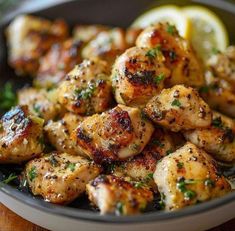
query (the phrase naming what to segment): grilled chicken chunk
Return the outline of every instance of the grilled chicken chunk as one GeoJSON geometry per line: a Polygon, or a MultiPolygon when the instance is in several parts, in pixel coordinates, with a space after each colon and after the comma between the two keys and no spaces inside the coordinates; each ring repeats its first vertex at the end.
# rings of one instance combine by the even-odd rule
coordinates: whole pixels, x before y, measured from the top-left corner
{"type": "Polygon", "coordinates": [[[147,204],[153,200],[153,193],[149,189],[132,184],[120,178],[110,175],[100,175],[86,186],[88,196],[91,202],[99,208],[102,214],[114,213],[118,215],[127,215],[136,214],[142,212],[146,208],[147,204]]]}
{"type": "Polygon", "coordinates": [[[102,32],[106,32],[110,30],[110,27],[102,25],[76,25],[73,31],[73,37],[75,40],[82,41],[86,43],[94,39],[98,36],[98,34],[102,32]]]}
{"type": "Polygon", "coordinates": [[[112,65],[116,58],[116,56],[120,55],[127,47],[125,39],[125,31],[120,28],[114,28],[107,31],[104,31],[100,33],[83,48],[82,54],[83,58],[88,59],[92,57],[93,58],[99,58],[108,62],[110,66],[112,65]]]}
{"type": "Polygon", "coordinates": [[[234,120],[216,112],[213,112],[213,119],[210,126],[211,127],[198,129],[184,132],[185,138],[196,145],[202,148],[209,153],[215,158],[221,161],[230,162],[235,161],[235,124],[234,120]]]}
{"type": "Polygon", "coordinates": [[[55,91],[47,91],[43,89],[39,90],[34,88],[24,88],[18,91],[18,104],[21,105],[27,105],[29,110],[31,114],[42,118],[46,121],[56,118],[58,115],[62,114],[64,110],[63,109],[60,104],[56,101],[55,91]]]}
{"type": "Polygon", "coordinates": [[[72,135],[72,137],[83,150],[85,154],[99,163],[103,162],[107,162],[125,159],[132,156],[139,154],[144,148],[148,142],[152,134],[154,129],[152,125],[149,121],[142,117],[142,114],[140,110],[136,108],[132,108],[121,105],[119,105],[114,108],[108,111],[101,114],[96,114],[92,116],[88,117],[80,124],[76,130],[72,135]]]}
{"type": "Polygon", "coordinates": [[[226,80],[227,81],[231,84],[232,84],[233,88],[235,87],[235,46],[229,46],[224,53],[221,53],[219,52],[211,57],[208,61],[207,64],[209,68],[212,72],[215,77],[226,80]]]}
{"type": "Polygon", "coordinates": [[[85,60],[80,64],[75,67],[67,76],[66,80],[61,83],[58,88],[58,99],[59,103],[63,105],[67,110],[73,112],[77,114],[86,115],[90,115],[95,113],[99,113],[105,111],[109,107],[112,102],[112,88],[111,83],[109,79],[109,75],[108,66],[106,62],[99,60],[92,60],[85,60]]]}
{"type": "Polygon", "coordinates": [[[164,63],[164,58],[162,55],[158,55],[155,57],[148,53],[148,50],[143,48],[134,47],[125,51],[122,55],[117,58],[113,68],[112,75],[112,84],[115,91],[115,97],[117,102],[123,104],[136,107],[137,106],[143,107],[151,98],[159,93],[163,88],[163,83],[165,78],[169,77],[170,71],[165,67],[164,63]]]}
{"type": "Polygon", "coordinates": [[[19,164],[26,161],[31,159],[39,155],[43,151],[44,145],[42,142],[43,134],[42,135],[43,124],[43,120],[37,117],[30,115],[26,106],[18,106],[13,108],[4,115],[3,116],[0,121],[0,164],[10,163],[19,164]]]}
{"type": "Polygon", "coordinates": [[[167,23],[160,23],[153,26],[148,27],[141,33],[137,39],[136,44],[139,47],[150,48],[149,53],[156,54],[156,49],[160,49],[166,59],[166,66],[171,69],[171,76],[167,82],[169,87],[179,84],[185,84],[189,86],[199,87],[203,85],[204,81],[203,73],[201,65],[195,54],[188,41],[182,38],[174,26],[167,23]]]}
{"type": "Polygon", "coordinates": [[[162,196],[163,201],[167,210],[174,210],[182,208],[189,205],[192,205],[218,197],[222,196],[232,190],[231,187],[224,177],[219,174],[216,168],[214,160],[202,150],[190,143],[187,144],[175,152],[159,161],[156,167],[156,170],[154,174],[154,179],[162,196]]]}
{"type": "Polygon", "coordinates": [[[71,39],[69,39],[65,41],[60,43],[54,44],[48,52],[41,60],[40,65],[37,76],[35,79],[34,84],[39,87],[50,88],[58,85],[61,81],[65,79],[66,74],[73,69],[75,65],[79,64],[82,61],[80,53],[81,49],[83,43],[80,41],[74,41],[71,39]]]}
{"type": "Polygon", "coordinates": [[[66,204],[72,201],[78,197],[85,192],[86,184],[91,180],[98,176],[101,171],[100,167],[92,162],[82,157],[70,155],[66,153],[51,153],[51,154],[42,156],[31,161],[26,165],[25,171],[27,180],[29,184],[31,190],[34,195],[40,195],[47,201],[52,203],[61,204],[66,204]]]}
{"type": "Polygon", "coordinates": [[[210,126],[211,120],[211,111],[209,107],[200,97],[197,91],[190,87],[186,87],[182,85],[177,85],[171,88],[162,90],[162,91],[159,95],[152,98],[146,106],[145,111],[148,116],[156,123],[172,131],[176,132],[182,130],[188,130],[198,128],[202,128],[210,126]]]}
{"type": "Polygon", "coordinates": [[[9,63],[15,70],[17,74],[22,75],[36,75],[37,71],[39,67],[39,60],[50,48],[52,44],[63,40],[67,37],[68,33],[68,28],[64,21],[59,20],[52,22],[45,19],[27,15],[22,15],[17,17],[12,21],[8,27],[6,32],[7,38],[7,42],[9,49],[9,63]]]}
{"type": "Polygon", "coordinates": [[[73,131],[79,124],[83,119],[83,118],[79,116],[72,113],[66,113],[62,119],[54,122],[55,121],[49,121],[45,127],[44,128],[45,133],[51,145],[52,145],[59,151],[74,155],[82,155],[82,152],[79,146],[77,146],[75,141],[71,140],[70,136],[73,131]]]}

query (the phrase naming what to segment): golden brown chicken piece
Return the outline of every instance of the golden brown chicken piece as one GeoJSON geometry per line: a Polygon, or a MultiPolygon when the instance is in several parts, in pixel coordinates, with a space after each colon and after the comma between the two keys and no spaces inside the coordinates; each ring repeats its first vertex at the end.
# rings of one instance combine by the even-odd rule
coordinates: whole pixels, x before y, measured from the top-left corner
{"type": "Polygon", "coordinates": [[[156,123],[172,131],[176,132],[182,130],[188,130],[198,128],[204,128],[210,126],[212,114],[210,109],[208,105],[201,99],[197,91],[191,87],[187,87],[183,85],[177,85],[171,88],[162,90],[162,91],[159,95],[152,98],[146,106],[145,111],[148,116],[156,123]]]}
{"type": "Polygon", "coordinates": [[[149,53],[154,54],[156,49],[160,49],[166,59],[166,66],[172,71],[171,76],[168,80],[167,83],[169,87],[173,86],[177,84],[185,84],[189,86],[199,87],[203,85],[204,81],[203,72],[202,67],[193,50],[188,41],[182,38],[174,26],[167,23],[160,23],[153,26],[148,27],[141,33],[137,39],[136,44],[139,47],[150,48],[149,53]]]}
{"type": "Polygon", "coordinates": [[[124,177],[131,180],[140,181],[143,185],[148,186],[157,192],[157,187],[153,179],[153,174],[156,169],[156,165],[159,160],[165,156],[175,151],[176,146],[172,137],[172,133],[164,130],[161,128],[156,128],[149,142],[140,154],[131,158],[126,161],[119,164],[113,166],[111,173],[115,175],[120,177],[124,177]]]}
{"type": "Polygon", "coordinates": [[[224,53],[217,52],[219,53],[212,55],[210,59],[208,60],[207,64],[209,68],[212,72],[214,76],[220,79],[223,79],[229,82],[233,87],[234,89],[235,85],[235,46],[229,46],[224,53]]]}
{"type": "Polygon", "coordinates": [[[59,103],[65,107],[69,111],[73,112],[77,114],[85,115],[89,115],[102,112],[108,109],[112,102],[112,89],[111,82],[109,79],[109,69],[107,64],[105,61],[89,59],[90,60],[85,60],[80,64],[75,67],[67,76],[66,80],[61,83],[58,88],[58,99],[59,103]]]}
{"type": "Polygon", "coordinates": [[[11,109],[11,110],[4,114],[0,121],[0,163],[3,164],[10,163],[19,164],[23,162],[27,161],[37,156],[42,152],[44,147],[42,130],[43,128],[43,121],[41,118],[30,115],[26,106],[18,106],[11,109]]]}
{"type": "Polygon", "coordinates": [[[56,100],[55,97],[55,91],[47,91],[43,89],[38,90],[38,89],[33,88],[29,87],[31,88],[22,88],[22,89],[18,91],[18,104],[21,105],[27,105],[29,110],[31,114],[42,118],[46,121],[51,120],[49,119],[54,119],[60,115],[63,114],[64,109],[61,106],[56,100]]]}
{"type": "Polygon", "coordinates": [[[66,74],[70,71],[78,64],[82,61],[80,53],[81,49],[83,43],[80,41],[74,41],[71,39],[69,39],[65,41],[60,43],[54,44],[48,52],[41,60],[40,65],[37,76],[34,81],[34,84],[38,87],[50,88],[58,85],[61,81],[65,79],[66,74]]]}
{"type": "Polygon", "coordinates": [[[164,62],[164,58],[161,54],[154,56],[156,57],[149,56],[148,49],[134,47],[125,51],[122,55],[117,58],[112,71],[112,84],[115,91],[115,97],[117,102],[123,104],[136,107],[136,106],[143,107],[151,98],[159,93],[163,88],[164,84],[164,80],[169,77],[170,71],[165,67],[164,62]]]}
{"type": "Polygon", "coordinates": [[[96,162],[100,163],[126,159],[129,157],[139,154],[144,148],[148,142],[154,130],[153,126],[149,121],[142,117],[142,114],[140,110],[136,108],[132,108],[121,105],[119,105],[114,108],[101,114],[96,114],[85,119],[83,121],[72,135],[72,137],[83,150],[85,154],[91,158],[96,162]]]}
{"type": "Polygon", "coordinates": [[[221,174],[219,174],[215,165],[215,161],[207,154],[202,150],[190,143],[187,144],[175,152],[159,161],[156,167],[156,170],[154,174],[154,179],[162,196],[162,200],[167,210],[174,210],[178,209],[201,202],[207,201],[214,198],[222,196],[231,191],[231,186],[221,174]]]}
{"type": "Polygon", "coordinates": [[[108,31],[104,31],[100,33],[83,48],[82,54],[83,58],[87,59],[94,58],[98,58],[104,60],[108,62],[110,67],[113,64],[117,56],[121,54],[127,47],[127,45],[125,39],[125,33],[123,29],[119,28],[113,28],[108,31]]]}
{"type": "Polygon", "coordinates": [[[66,113],[62,119],[54,122],[55,121],[49,121],[45,127],[44,128],[45,133],[51,145],[53,145],[58,151],[65,152],[72,155],[82,155],[82,152],[79,146],[77,146],[75,141],[71,140],[70,136],[75,128],[79,125],[83,119],[83,117],[81,117],[72,113],[66,113]]]}
{"type": "Polygon", "coordinates": [[[39,59],[51,48],[52,44],[63,40],[67,37],[68,33],[68,27],[65,22],[61,20],[57,20],[53,22],[48,20],[33,16],[25,15],[20,15],[13,20],[8,27],[6,32],[7,38],[7,42],[9,49],[9,63],[15,70],[17,74],[22,75],[31,75],[35,76],[39,67],[39,59]]]}
{"type": "Polygon", "coordinates": [[[100,32],[106,32],[110,30],[110,27],[102,25],[76,25],[73,31],[73,37],[75,40],[82,41],[85,43],[87,43],[92,40],[96,38],[100,32]]]}
{"type": "Polygon", "coordinates": [[[70,155],[66,153],[58,153],[54,153],[48,154],[30,161],[26,166],[25,172],[28,183],[31,190],[34,195],[41,195],[45,201],[58,204],[67,204],[75,199],[81,195],[85,192],[86,184],[91,180],[98,176],[101,171],[100,167],[92,162],[82,157],[70,155]]]}
{"type": "Polygon", "coordinates": [[[215,158],[221,161],[230,162],[235,161],[235,124],[234,120],[216,112],[213,112],[213,119],[211,123],[210,127],[206,128],[197,129],[190,131],[184,133],[185,138],[199,147],[202,148],[209,153],[215,158]]]}
{"type": "Polygon", "coordinates": [[[153,200],[153,193],[148,189],[144,187],[140,187],[139,185],[132,184],[129,182],[125,181],[121,178],[116,177],[111,175],[100,175],[86,186],[88,195],[91,202],[95,205],[100,209],[101,214],[105,214],[114,213],[117,215],[128,215],[141,213],[146,208],[147,204],[153,200]]]}

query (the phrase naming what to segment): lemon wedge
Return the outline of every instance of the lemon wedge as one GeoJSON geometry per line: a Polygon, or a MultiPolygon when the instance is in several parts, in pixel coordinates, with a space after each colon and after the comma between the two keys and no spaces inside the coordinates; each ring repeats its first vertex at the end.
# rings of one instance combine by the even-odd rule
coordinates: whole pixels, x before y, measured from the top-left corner
{"type": "Polygon", "coordinates": [[[182,7],[182,12],[184,12],[191,21],[191,27],[192,27],[190,31],[189,38],[195,50],[199,56],[204,62],[208,59],[213,52],[218,51],[224,51],[229,43],[228,34],[225,27],[223,23],[217,15],[205,7],[197,6],[182,7]]]}
{"type": "Polygon", "coordinates": [[[131,27],[144,28],[150,25],[155,24],[159,22],[168,22],[174,25],[175,25],[178,30],[180,35],[185,38],[189,38],[188,37],[190,33],[190,23],[187,16],[183,14],[180,8],[174,5],[165,5],[150,10],[146,12],[140,16],[135,20],[131,26],[131,27]]]}

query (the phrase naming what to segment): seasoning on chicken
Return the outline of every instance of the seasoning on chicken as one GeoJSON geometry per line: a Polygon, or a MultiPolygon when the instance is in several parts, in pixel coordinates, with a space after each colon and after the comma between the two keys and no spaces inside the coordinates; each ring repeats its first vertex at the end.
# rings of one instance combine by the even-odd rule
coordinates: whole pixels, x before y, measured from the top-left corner
{"type": "Polygon", "coordinates": [[[162,201],[165,205],[165,209],[170,210],[176,210],[187,206],[192,205],[225,195],[226,194],[231,191],[230,185],[222,175],[218,172],[213,159],[201,149],[190,143],[187,144],[173,153],[159,161],[156,167],[156,170],[154,174],[154,179],[158,187],[158,189],[161,194],[162,201]]]}
{"type": "Polygon", "coordinates": [[[210,127],[206,128],[197,129],[190,131],[184,132],[185,138],[199,147],[202,148],[209,153],[215,158],[221,161],[230,162],[235,161],[235,124],[234,120],[230,118],[216,112],[213,112],[213,119],[211,123],[210,127]]]}
{"type": "Polygon", "coordinates": [[[4,114],[0,121],[0,163],[3,164],[10,163],[19,164],[23,162],[27,161],[37,156],[42,152],[44,147],[42,130],[43,128],[43,120],[37,117],[30,115],[27,106],[18,106],[11,109],[11,110],[4,114]]]}
{"type": "Polygon", "coordinates": [[[40,195],[48,202],[59,204],[67,204],[75,199],[84,193],[86,188],[86,184],[91,180],[98,176],[101,171],[100,167],[92,162],[80,156],[76,156],[70,155],[66,153],[58,153],[54,152],[35,159],[27,163],[25,170],[26,177],[29,184],[31,190],[34,195],[40,195]]]}
{"type": "Polygon", "coordinates": [[[121,105],[119,105],[114,108],[108,111],[101,114],[96,114],[85,119],[83,121],[78,127],[72,135],[72,137],[83,150],[85,154],[96,162],[101,163],[105,162],[108,163],[113,161],[126,159],[129,157],[139,154],[144,148],[150,139],[154,129],[151,123],[143,117],[141,111],[136,108],[132,108],[121,105]]]}
{"type": "Polygon", "coordinates": [[[121,54],[127,47],[125,39],[125,33],[123,29],[119,28],[114,28],[107,31],[104,31],[100,33],[83,48],[82,54],[83,58],[87,59],[94,58],[98,58],[104,60],[108,62],[110,67],[114,62],[117,56],[121,54]]]}
{"type": "Polygon", "coordinates": [[[200,97],[197,91],[190,87],[186,87],[182,85],[177,85],[171,88],[162,90],[162,91],[159,95],[152,98],[146,106],[145,111],[148,116],[156,123],[172,131],[176,132],[182,130],[188,130],[198,128],[204,128],[210,126],[212,116],[211,111],[209,107],[200,97]]]}
{"type": "Polygon", "coordinates": [[[149,48],[149,53],[154,53],[155,49],[160,49],[166,59],[166,65],[171,71],[171,76],[167,82],[169,87],[173,86],[177,84],[185,84],[189,86],[199,87],[203,85],[204,81],[203,72],[202,67],[193,50],[188,41],[182,38],[179,34],[175,26],[168,23],[160,23],[153,26],[148,27],[141,33],[137,39],[136,44],[139,47],[149,48]]]}
{"type": "Polygon", "coordinates": [[[44,128],[45,133],[51,145],[53,145],[58,151],[65,152],[72,155],[82,155],[82,151],[80,147],[75,144],[77,143],[73,141],[70,137],[73,131],[79,124],[83,119],[83,118],[79,116],[72,113],[66,113],[63,118],[57,121],[49,121],[45,127],[44,128]]]}
{"type": "Polygon", "coordinates": [[[35,79],[34,84],[38,87],[50,88],[58,85],[61,81],[65,79],[67,73],[73,69],[75,65],[79,64],[82,60],[80,52],[81,52],[81,48],[83,43],[80,41],[74,41],[71,39],[69,39],[63,42],[54,44],[45,56],[41,58],[40,65],[37,76],[35,79]]]}
{"type": "Polygon", "coordinates": [[[170,71],[165,67],[164,62],[164,58],[161,53],[155,52],[157,53],[153,56],[149,54],[147,49],[134,47],[125,51],[122,55],[117,58],[113,68],[112,75],[112,84],[115,91],[115,97],[117,102],[129,106],[138,106],[143,107],[151,98],[159,93],[163,88],[165,79],[169,77],[170,71]]]}
{"type": "Polygon", "coordinates": [[[58,99],[59,103],[65,107],[69,111],[73,112],[77,114],[85,115],[89,115],[102,112],[108,109],[112,102],[112,89],[111,82],[109,79],[109,72],[107,63],[105,61],[97,60],[89,59],[91,60],[85,60],[80,64],[75,67],[67,76],[65,80],[59,85],[58,90],[58,99]]]}
{"type": "Polygon", "coordinates": [[[62,20],[57,20],[53,22],[48,20],[33,16],[25,15],[20,15],[13,20],[8,27],[6,31],[8,48],[9,48],[9,63],[15,70],[18,75],[31,75],[35,76],[39,67],[39,60],[50,48],[54,43],[64,40],[68,34],[68,28],[66,23],[62,20]]]}
{"type": "Polygon", "coordinates": [[[142,187],[137,184],[132,184],[129,182],[125,181],[121,178],[116,177],[111,175],[100,175],[86,186],[88,195],[91,202],[95,205],[100,209],[101,214],[107,214],[114,213],[117,215],[126,215],[137,214],[143,212],[148,204],[153,200],[153,194],[148,188],[142,187]]]}
{"type": "Polygon", "coordinates": [[[62,114],[64,110],[63,109],[56,99],[55,91],[47,91],[43,89],[38,90],[40,89],[33,88],[29,87],[31,88],[24,88],[18,91],[18,104],[21,105],[27,105],[29,110],[31,114],[42,118],[46,121],[56,118],[58,115],[62,114]]]}

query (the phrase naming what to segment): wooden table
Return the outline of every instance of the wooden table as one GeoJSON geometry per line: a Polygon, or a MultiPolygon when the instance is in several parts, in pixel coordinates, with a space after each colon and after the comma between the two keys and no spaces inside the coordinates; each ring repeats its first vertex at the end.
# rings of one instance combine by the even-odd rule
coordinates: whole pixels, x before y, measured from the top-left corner
{"type": "MultiPolygon", "coordinates": [[[[44,229],[25,220],[14,213],[8,209],[4,206],[0,204],[0,231],[48,231],[44,229]]],[[[233,220],[228,222],[222,225],[211,230],[209,231],[235,231],[235,219],[233,220]]]]}

